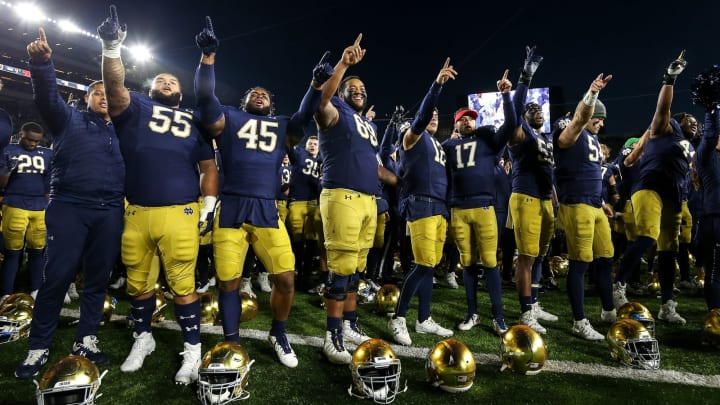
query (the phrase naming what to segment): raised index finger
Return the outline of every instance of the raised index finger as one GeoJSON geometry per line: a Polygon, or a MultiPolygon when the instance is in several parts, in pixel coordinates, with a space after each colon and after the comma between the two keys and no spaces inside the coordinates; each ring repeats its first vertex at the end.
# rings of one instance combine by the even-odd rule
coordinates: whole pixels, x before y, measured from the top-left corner
{"type": "Polygon", "coordinates": [[[115,5],[110,5],[110,17],[112,21],[118,22],[118,17],[116,7],[115,5]]]}
{"type": "Polygon", "coordinates": [[[47,42],[46,35],[44,30],[41,26],[39,29],[39,40],[42,42],[47,42]]]}
{"type": "Polygon", "coordinates": [[[450,57],[447,57],[443,67],[443,69],[448,68],[450,63],[450,57]]]}
{"type": "Polygon", "coordinates": [[[501,80],[507,80],[508,75],[509,73],[509,69],[506,69],[504,72],[503,76],[501,80]]]}
{"type": "Polygon", "coordinates": [[[361,39],[362,41],[362,33],[360,33],[356,39],[354,43],[354,46],[359,46],[360,44],[361,39]]]}
{"type": "Polygon", "coordinates": [[[206,16],[205,19],[206,23],[206,27],[210,32],[214,32],[211,18],[210,16],[206,16]]]}

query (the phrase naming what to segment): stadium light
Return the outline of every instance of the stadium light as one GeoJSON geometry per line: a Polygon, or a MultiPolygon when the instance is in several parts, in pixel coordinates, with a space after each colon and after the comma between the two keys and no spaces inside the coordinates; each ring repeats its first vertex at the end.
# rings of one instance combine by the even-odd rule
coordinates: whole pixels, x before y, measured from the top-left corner
{"type": "Polygon", "coordinates": [[[64,31],[65,31],[77,33],[83,32],[82,31],[77,25],[72,22],[68,20],[61,20],[58,22],[58,26],[64,31]]]}
{"type": "Polygon", "coordinates": [[[136,61],[140,62],[144,62],[153,59],[150,50],[146,46],[142,45],[134,45],[127,48],[132,56],[136,61]]]}
{"type": "Polygon", "coordinates": [[[40,8],[34,4],[30,3],[21,3],[13,7],[20,18],[29,21],[37,21],[47,19],[47,18],[40,8]]]}

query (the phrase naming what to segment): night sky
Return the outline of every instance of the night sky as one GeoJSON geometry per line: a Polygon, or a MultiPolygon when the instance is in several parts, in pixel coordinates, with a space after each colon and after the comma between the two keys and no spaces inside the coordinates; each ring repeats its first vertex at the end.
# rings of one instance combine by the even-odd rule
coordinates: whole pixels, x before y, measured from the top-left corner
{"type": "Polygon", "coordinates": [[[362,77],[368,91],[368,105],[375,105],[379,120],[390,115],[395,104],[402,104],[414,111],[447,56],[460,75],[445,86],[440,103],[441,120],[450,122],[451,115],[467,93],[495,91],[495,84],[505,68],[511,69],[510,79],[515,83],[528,45],[537,45],[537,53],[545,57],[531,85],[554,88],[551,101],[555,112],[572,110],[597,73],[613,74],[614,78],[600,96],[608,110],[605,133],[619,134],[643,130],[651,120],[665,67],[685,48],[688,67],[677,82],[673,112],[688,111],[701,116],[702,110],[689,102],[689,88],[694,76],[720,61],[720,47],[710,36],[717,38],[720,3],[695,1],[615,2],[431,2],[431,7],[414,2],[260,1],[114,1],[46,1],[42,9],[54,18],[71,17],[81,28],[93,31],[108,14],[108,4],[116,3],[120,20],[128,25],[127,45],[142,42],[152,48],[156,60],[138,69],[149,76],[166,69],[181,76],[186,105],[193,105],[192,74],[201,54],[194,44],[194,36],[203,27],[205,14],[212,17],[221,42],[216,63],[219,97],[224,104],[238,105],[246,88],[258,84],[268,88],[275,94],[278,113],[289,114],[295,110],[310,80],[312,68],[325,50],[331,50],[333,64],[361,31],[367,53],[364,60],[346,73],[362,77]]]}

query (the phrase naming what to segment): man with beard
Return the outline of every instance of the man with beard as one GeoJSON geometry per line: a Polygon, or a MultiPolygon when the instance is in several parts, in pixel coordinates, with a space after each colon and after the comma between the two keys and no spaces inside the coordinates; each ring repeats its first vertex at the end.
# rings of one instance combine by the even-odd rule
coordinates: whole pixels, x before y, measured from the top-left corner
{"type": "Polygon", "coordinates": [[[120,368],[122,372],[134,372],[141,368],[144,360],[155,348],[155,342],[151,333],[151,320],[155,305],[155,287],[160,267],[152,265],[153,259],[159,257],[168,285],[174,296],[175,312],[184,340],[183,362],[175,377],[175,383],[186,385],[196,381],[201,358],[200,325],[200,303],[195,290],[195,267],[200,243],[198,228],[205,229],[211,226],[218,190],[218,172],[211,144],[200,133],[197,121],[191,111],[179,107],[182,96],[180,84],[176,76],[168,73],[160,73],[152,81],[149,96],[129,91],[124,84],[125,73],[121,57],[121,45],[126,35],[126,26],[120,26],[115,6],[110,6],[110,16],[97,29],[103,43],[102,69],[108,96],[108,109],[120,141],[120,148],[126,163],[126,192],[128,204],[125,213],[125,223],[122,238],[122,259],[127,268],[127,291],[131,298],[131,314],[134,320],[134,343],[129,355],[120,368]],[[204,206],[201,212],[198,201],[201,190],[204,197],[204,206]]]}
{"type": "Polygon", "coordinates": [[[610,323],[614,322],[616,317],[612,297],[612,258],[614,254],[608,218],[612,213],[612,209],[602,201],[602,153],[597,134],[604,124],[606,112],[605,107],[598,98],[598,94],[612,78],[612,74],[605,77],[601,73],[591,84],[589,89],[577,106],[573,118],[564,117],[556,123],[553,133],[554,150],[556,166],[554,172],[556,179],[559,207],[558,216],[565,230],[570,264],[567,279],[567,291],[574,318],[572,333],[587,340],[604,340],[605,336],[596,331],[585,316],[584,303],[585,274],[591,262],[595,261],[595,281],[601,296],[602,307],[601,320],[610,323]]]}
{"type": "Polygon", "coordinates": [[[323,86],[320,106],[314,116],[319,130],[320,150],[324,160],[321,185],[320,206],[329,272],[328,285],[325,290],[327,321],[323,352],[332,363],[349,364],[353,358],[344,346],[343,331],[348,328],[363,335],[357,325],[356,301],[360,272],[365,270],[368,251],[372,247],[377,224],[377,207],[374,195],[378,187],[378,175],[382,181],[393,182],[395,176],[378,164],[376,156],[379,144],[376,133],[376,126],[362,114],[367,102],[367,95],[364,84],[357,75],[343,78],[348,68],[362,61],[366,51],[360,47],[361,33],[352,45],[345,48],[341,59],[336,65],[333,74],[323,86]]]}
{"type": "MultiPolygon", "coordinates": [[[[662,304],[657,318],[673,324],[685,324],[686,320],[676,312],[677,303],[673,298],[675,264],[678,254],[682,207],[682,185],[686,180],[693,150],[689,141],[697,131],[697,122],[691,115],[682,113],[671,116],[670,112],[674,91],[674,84],[677,77],[684,69],[687,63],[683,58],[684,52],[666,68],[656,108],[649,130],[645,133],[636,147],[642,157],[639,161],[639,174],[633,185],[631,197],[638,238],[626,251],[618,273],[626,273],[637,266],[644,252],[657,242],[657,260],[662,304]]],[[[624,284],[616,282],[614,286],[620,301],[627,300],[624,296],[624,284]]]]}
{"type": "Polygon", "coordinates": [[[96,333],[100,324],[110,275],[119,252],[123,222],[125,166],[120,152],[118,138],[110,121],[103,82],[93,82],[88,87],[86,98],[88,110],[83,113],[67,105],[61,97],[57,85],[54,66],[51,58],[52,50],[41,27],[39,39],[27,46],[35,102],[52,135],[54,157],[50,185],[50,200],[45,210],[46,240],[44,279],[36,298],[34,314],[31,325],[28,356],[15,370],[15,376],[24,379],[33,378],[47,361],[50,347],[57,326],[65,295],[84,259],[84,286],[80,306],[80,317],[72,353],[84,356],[96,363],[103,363],[108,358],[98,347],[96,333]]]}
{"type": "Polygon", "coordinates": [[[510,95],[512,84],[507,78],[507,69],[502,79],[497,82],[497,88],[502,95],[505,120],[503,125],[497,132],[493,126],[476,127],[477,112],[469,109],[462,109],[455,113],[455,127],[462,137],[448,140],[443,143],[450,177],[449,205],[451,209],[451,222],[452,232],[457,248],[460,253],[460,263],[463,267],[463,278],[466,295],[467,311],[464,319],[457,328],[466,332],[479,323],[479,317],[477,311],[477,289],[479,273],[484,273],[491,304],[492,325],[494,332],[501,336],[507,329],[503,313],[501,278],[497,267],[498,223],[495,211],[495,183],[497,155],[507,144],[507,128],[516,128],[516,118],[510,95]]]}
{"type": "Polygon", "coordinates": [[[222,158],[224,178],[221,197],[222,207],[214,227],[214,252],[219,288],[218,299],[225,341],[239,341],[239,323],[242,309],[239,294],[240,282],[247,253],[250,246],[270,275],[272,283],[270,306],[272,318],[268,340],[283,365],[292,368],[297,366],[298,360],[286,336],[286,327],[294,295],[294,275],[295,259],[284,222],[280,220],[276,201],[281,179],[277,175],[287,150],[301,138],[303,124],[308,122],[320,99],[320,86],[330,76],[332,68],[322,60],[314,70],[312,82],[298,112],[291,117],[275,116],[271,93],[265,87],[253,87],[246,92],[241,108],[222,106],[214,93],[215,86],[214,67],[219,41],[215,35],[210,17],[206,17],[206,26],[196,37],[196,43],[202,51],[201,62],[196,71],[195,89],[202,125],[216,141],[222,158]]]}
{"type": "Polygon", "coordinates": [[[509,205],[518,251],[518,260],[516,270],[516,286],[519,297],[521,312],[520,323],[527,325],[542,335],[547,331],[537,320],[557,321],[557,316],[546,312],[541,308],[538,299],[542,269],[541,262],[548,250],[550,241],[554,233],[555,221],[552,202],[553,190],[552,170],[554,165],[553,156],[553,144],[548,133],[543,132],[544,117],[540,105],[534,102],[525,103],[531,79],[543,58],[534,54],[534,47],[526,47],[527,54],[514,96],[513,102],[517,117],[515,129],[510,129],[508,145],[513,164],[512,170],[513,174],[512,190],[509,205]]]}

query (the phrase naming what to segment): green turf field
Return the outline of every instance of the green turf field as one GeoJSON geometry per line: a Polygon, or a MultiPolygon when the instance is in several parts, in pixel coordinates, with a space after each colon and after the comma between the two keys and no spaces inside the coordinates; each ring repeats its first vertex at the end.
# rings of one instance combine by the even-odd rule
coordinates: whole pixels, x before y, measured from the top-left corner
{"type": "MultiPolygon", "coordinates": [[[[542,293],[540,299],[545,309],[560,316],[558,323],[543,322],[549,333],[543,337],[549,350],[549,360],[541,374],[534,376],[523,376],[499,371],[498,344],[499,338],[492,333],[489,317],[489,300],[484,289],[478,293],[482,324],[467,332],[456,331],[455,337],[465,343],[475,353],[478,366],[473,388],[467,393],[451,394],[433,389],[425,383],[424,356],[440,337],[414,334],[416,301],[412,305],[407,319],[414,347],[393,346],[402,361],[402,380],[407,381],[408,390],[397,397],[395,403],[447,404],[452,403],[516,404],[533,403],[601,404],[608,401],[625,404],[718,404],[720,398],[720,351],[700,344],[699,330],[706,311],[702,295],[683,293],[678,297],[678,312],[689,321],[686,326],[673,326],[658,322],[656,328],[661,354],[661,365],[658,371],[633,370],[616,364],[610,359],[606,343],[585,341],[571,335],[571,314],[564,286],[564,279],[559,279],[561,290],[542,293]]],[[[317,295],[297,293],[287,332],[300,361],[297,369],[288,369],[278,362],[272,349],[265,340],[270,321],[268,305],[269,295],[256,288],[260,309],[256,319],[241,325],[242,343],[256,361],[251,370],[248,389],[252,395],[245,403],[322,404],[362,402],[349,396],[350,372],[346,366],[332,365],[322,357],[320,346],[324,335],[325,315],[317,295]]],[[[128,298],[116,292],[119,303],[111,323],[102,326],[99,332],[100,347],[108,353],[110,361],[99,369],[109,371],[102,382],[100,404],[198,404],[193,387],[175,386],[172,379],[181,361],[182,339],[173,321],[172,303],[165,313],[168,320],[156,326],[154,332],[157,348],[140,371],[128,375],[118,369],[132,345],[132,332],[122,320],[128,312],[128,298]]],[[[27,339],[0,346],[0,404],[35,404],[35,385],[30,381],[16,380],[13,376],[14,367],[25,357],[27,339]]],[[[432,315],[442,326],[453,327],[464,317],[465,301],[463,288],[452,290],[441,282],[441,287],[434,290],[432,315]]],[[[51,351],[50,364],[68,354],[74,338],[75,327],[68,325],[77,315],[77,301],[66,307],[51,351]]],[[[393,342],[386,326],[388,317],[375,313],[373,304],[363,304],[358,309],[366,334],[393,342]]],[[[587,291],[585,311],[598,332],[606,333],[608,325],[601,324],[599,299],[593,291],[587,291]]],[[[504,289],[503,294],[506,318],[509,324],[515,323],[519,316],[516,292],[512,289],[504,289]]],[[[203,328],[203,352],[220,340],[221,327],[215,326],[203,328]]],[[[660,302],[655,296],[628,296],[647,306],[656,317],[660,302]]]]}

